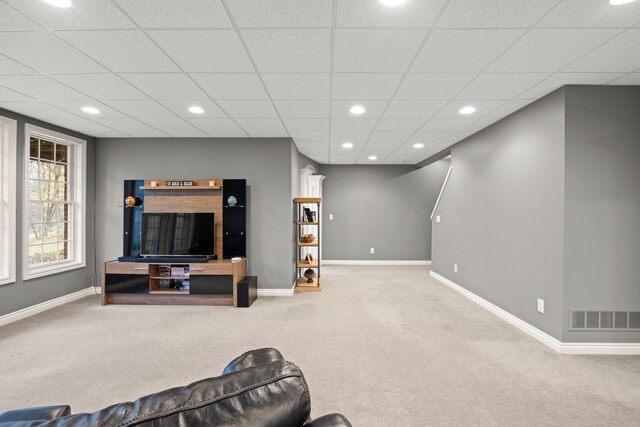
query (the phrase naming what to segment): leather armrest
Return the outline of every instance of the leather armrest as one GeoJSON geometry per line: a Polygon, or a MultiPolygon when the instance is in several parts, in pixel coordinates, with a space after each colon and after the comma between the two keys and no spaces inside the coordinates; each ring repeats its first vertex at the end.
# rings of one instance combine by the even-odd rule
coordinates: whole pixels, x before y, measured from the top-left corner
{"type": "Polygon", "coordinates": [[[304,424],[304,427],[352,427],[350,423],[347,418],[340,414],[335,413],[333,414],[329,414],[315,419],[304,424]]]}
{"type": "Polygon", "coordinates": [[[54,420],[70,414],[72,409],[67,405],[56,405],[54,406],[48,406],[18,409],[0,413],[0,423],[7,422],[27,421],[46,420],[54,420]]]}
{"type": "Polygon", "coordinates": [[[260,349],[252,350],[245,353],[231,361],[223,370],[223,374],[227,374],[233,372],[263,364],[274,362],[279,362],[284,361],[284,358],[280,352],[273,348],[262,348],[260,349]]]}

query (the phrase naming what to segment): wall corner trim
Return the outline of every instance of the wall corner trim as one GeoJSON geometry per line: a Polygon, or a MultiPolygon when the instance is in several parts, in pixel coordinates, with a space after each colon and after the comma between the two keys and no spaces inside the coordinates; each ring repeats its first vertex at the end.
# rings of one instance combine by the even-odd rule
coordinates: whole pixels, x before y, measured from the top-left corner
{"type": "Polygon", "coordinates": [[[431,260],[322,260],[320,265],[364,265],[377,266],[408,265],[422,265],[426,266],[431,265],[431,260]]]}
{"type": "Polygon", "coordinates": [[[85,289],[66,295],[41,303],[13,312],[0,316],[0,326],[2,326],[24,319],[53,308],[91,295],[95,295],[95,288],[92,286],[85,289]]]}
{"type": "Polygon", "coordinates": [[[558,353],[576,355],[582,354],[603,355],[636,355],[640,354],[640,343],[564,343],[549,335],[508,312],[433,271],[429,274],[435,279],[466,297],[505,321],[514,326],[558,353]]]}

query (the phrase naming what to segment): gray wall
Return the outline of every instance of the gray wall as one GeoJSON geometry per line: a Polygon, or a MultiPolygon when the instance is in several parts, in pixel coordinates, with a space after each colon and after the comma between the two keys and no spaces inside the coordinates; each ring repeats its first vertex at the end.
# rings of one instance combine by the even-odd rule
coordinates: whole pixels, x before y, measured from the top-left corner
{"type": "Polygon", "coordinates": [[[322,174],[327,177],[323,183],[323,258],[329,260],[431,260],[431,241],[429,217],[449,166],[448,160],[442,160],[420,170],[412,166],[322,165],[322,174]],[[370,254],[370,247],[375,247],[375,254],[370,254]],[[330,222],[328,214],[334,214],[334,219],[330,222]]]}
{"type": "Polygon", "coordinates": [[[95,142],[93,138],[31,118],[5,110],[0,109],[0,115],[17,120],[17,179],[16,198],[17,208],[16,279],[15,283],[0,286],[0,316],[69,294],[82,290],[94,285],[94,271],[93,267],[94,253],[93,247],[94,237],[94,199],[92,190],[95,184],[95,142]],[[87,244],[86,263],[87,267],[24,281],[22,279],[22,251],[23,245],[22,222],[23,214],[24,158],[25,124],[28,123],[76,137],[87,140],[87,189],[86,200],[87,206],[86,227],[86,240],[87,244]]]}
{"type": "Polygon", "coordinates": [[[532,104],[452,147],[452,173],[437,211],[442,223],[433,222],[433,253],[432,270],[558,339],[562,338],[563,307],[564,159],[564,91],[560,90],[532,104]],[[543,315],[536,311],[536,298],[545,299],[546,311],[543,315]],[[454,264],[458,264],[458,274],[454,273],[454,264]]]}
{"type": "Polygon", "coordinates": [[[247,254],[250,275],[258,275],[259,288],[291,288],[294,279],[291,270],[292,215],[291,186],[291,138],[246,139],[182,138],[126,138],[122,139],[97,139],[97,184],[96,188],[97,228],[97,262],[101,269],[104,261],[114,259],[122,254],[122,209],[116,206],[122,205],[123,181],[127,179],[174,178],[182,179],[197,178],[246,178],[248,187],[247,235],[247,254]]]}
{"type": "Polygon", "coordinates": [[[570,86],[566,88],[566,175],[565,230],[564,291],[565,327],[564,341],[640,342],[640,332],[568,332],[568,313],[569,309],[612,310],[640,310],[640,87],[608,87],[570,86]]]}

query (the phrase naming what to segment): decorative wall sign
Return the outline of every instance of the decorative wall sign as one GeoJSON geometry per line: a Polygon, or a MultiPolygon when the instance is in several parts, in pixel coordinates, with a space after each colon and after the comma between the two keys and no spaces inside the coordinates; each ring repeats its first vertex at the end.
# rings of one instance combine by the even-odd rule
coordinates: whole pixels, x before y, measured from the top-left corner
{"type": "Polygon", "coordinates": [[[166,186],[169,187],[183,187],[194,186],[196,185],[194,181],[190,180],[184,180],[182,181],[166,181],[166,186]]]}

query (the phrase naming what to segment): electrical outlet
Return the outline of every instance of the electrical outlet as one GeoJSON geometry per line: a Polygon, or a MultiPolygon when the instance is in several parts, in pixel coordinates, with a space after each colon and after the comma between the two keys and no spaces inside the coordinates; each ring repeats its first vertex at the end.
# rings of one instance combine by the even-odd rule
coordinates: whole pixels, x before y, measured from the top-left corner
{"type": "Polygon", "coordinates": [[[458,273],[458,265],[456,264],[454,264],[454,273],[458,273]]]}
{"type": "Polygon", "coordinates": [[[333,214],[329,214],[329,220],[333,220],[333,214]]]}
{"type": "Polygon", "coordinates": [[[541,313],[544,313],[544,300],[539,298],[537,300],[537,311],[541,313]]]}
{"type": "Polygon", "coordinates": [[[375,249],[373,248],[374,247],[370,248],[370,254],[374,254],[375,253],[375,249]]]}
{"type": "Polygon", "coordinates": [[[439,214],[437,217],[436,215],[436,222],[438,223],[442,222],[441,221],[439,214]]]}

